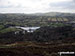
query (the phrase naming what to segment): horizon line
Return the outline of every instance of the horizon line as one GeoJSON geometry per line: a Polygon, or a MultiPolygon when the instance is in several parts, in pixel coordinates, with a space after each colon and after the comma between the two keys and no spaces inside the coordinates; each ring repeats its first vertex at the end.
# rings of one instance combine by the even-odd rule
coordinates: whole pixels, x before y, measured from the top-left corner
{"type": "Polygon", "coordinates": [[[0,14],[38,14],[49,13],[73,13],[74,15],[75,12],[41,12],[29,13],[25,13],[21,12],[23,13],[18,12],[20,13],[16,12],[0,12],[0,14]]]}

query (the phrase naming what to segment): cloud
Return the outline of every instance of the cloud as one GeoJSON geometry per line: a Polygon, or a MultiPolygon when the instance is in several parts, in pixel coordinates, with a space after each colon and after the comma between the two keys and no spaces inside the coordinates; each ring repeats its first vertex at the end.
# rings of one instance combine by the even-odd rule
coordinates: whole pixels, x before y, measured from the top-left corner
{"type": "Polygon", "coordinates": [[[51,11],[58,12],[75,12],[75,6],[74,8],[75,4],[74,2],[75,0],[0,0],[0,12],[3,13],[1,12],[6,13],[31,13],[44,12],[53,12],[51,11]]]}
{"type": "Polygon", "coordinates": [[[51,3],[50,6],[52,6],[56,7],[54,6],[58,7],[62,7],[63,9],[67,7],[70,7],[68,8],[73,7],[75,6],[75,3],[72,1],[68,1],[66,2],[54,3],[55,4],[51,3]]]}

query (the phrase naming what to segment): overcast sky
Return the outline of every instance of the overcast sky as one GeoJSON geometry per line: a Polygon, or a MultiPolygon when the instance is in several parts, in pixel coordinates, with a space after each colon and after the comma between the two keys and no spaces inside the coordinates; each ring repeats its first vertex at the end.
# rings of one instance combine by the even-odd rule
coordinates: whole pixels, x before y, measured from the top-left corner
{"type": "Polygon", "coordinates": [[[68,12],[75,13],[75,0],[0,0],[0,13],[39,13],[52,12],[68,12]]]}

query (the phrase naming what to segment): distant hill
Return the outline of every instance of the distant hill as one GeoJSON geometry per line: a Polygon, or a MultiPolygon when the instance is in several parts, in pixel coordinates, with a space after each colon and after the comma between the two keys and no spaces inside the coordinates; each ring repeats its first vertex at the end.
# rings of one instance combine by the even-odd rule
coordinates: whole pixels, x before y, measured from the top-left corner
{"type": "Polygon", "coordinates": [[[30,15],[41,16],[75,16],[75,13],[67,13],[55,12],[49,12],[47,13],[38,13],[32,14],[30,15]]]}
{"type": "Polygon", "coordinates": [[[34,13],[30,14],[20,13],[0,13],[1,14],[5,14],[10,15],[8,14],[13,15],[17,15],[18,16],[23,15],[36,16],[75,16],[75,13],[67,13],[55,12],[49,12],[45,13],[34,13]]]}

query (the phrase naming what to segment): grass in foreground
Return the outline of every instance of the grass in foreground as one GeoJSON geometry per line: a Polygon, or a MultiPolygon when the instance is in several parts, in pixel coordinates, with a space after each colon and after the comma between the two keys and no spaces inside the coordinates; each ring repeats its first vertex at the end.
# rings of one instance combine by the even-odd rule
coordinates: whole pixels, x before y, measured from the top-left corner
{"type": "Polygon", "coordinates": [[[4,47],[3,49],[0,45],[0,56],[59,56],[58,53],[58,52],[67,51],[73,51],[71,52],[75,51],[75,43],[66,44],[68,43],[64,44],[53,45],[49,44],[37,43],[27,42],[29,43],[20,43],[8,44],[2,47],[4,47]]]}

